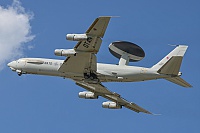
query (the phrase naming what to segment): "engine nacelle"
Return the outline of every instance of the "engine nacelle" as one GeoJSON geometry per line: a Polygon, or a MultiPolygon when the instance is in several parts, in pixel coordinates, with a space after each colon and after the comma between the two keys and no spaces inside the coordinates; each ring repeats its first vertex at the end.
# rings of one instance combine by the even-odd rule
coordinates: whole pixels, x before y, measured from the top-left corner
{"type": "Polygon", "coordinates": [[[82,92],[79,92],[79,98],[90,99],[98,99],[98,95],[96,95],[92,92],[86,91],[82,92]]]}
{"type": "Polygon", "coordinates": [[[73,49],[56,49],[54,52],[55,55],[58,56],[73,56],[71,55],[75,56],[77,52],[73,49]]]}
{"type": "Polygon", "coordinates": [[[115,102],[106,101],[108,102],[103,102],[102,105],[103,108],[114,109],[121,109],[123,107],[120,105],[115,102]]]}
{"type": "Polygon", "coordinates": [[[76,41],[81,41],[89,39],[87,38],[89,37],[85,34],[67,34],[66,37],[67,40],[76,41]]]}

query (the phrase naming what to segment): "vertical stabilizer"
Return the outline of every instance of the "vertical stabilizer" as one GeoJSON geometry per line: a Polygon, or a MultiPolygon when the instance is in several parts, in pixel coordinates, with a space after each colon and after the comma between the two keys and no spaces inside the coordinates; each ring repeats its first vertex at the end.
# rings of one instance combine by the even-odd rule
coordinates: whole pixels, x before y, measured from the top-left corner
{"type": "Polygon", "coordinates": [[[172,75],[178,75],[182,61],[184,55],[188,47],[189,46],[183,45],[178,45],[177,47],[166,56],[160,61],[151,68],[157,70],[158,73],[172,75]]]}

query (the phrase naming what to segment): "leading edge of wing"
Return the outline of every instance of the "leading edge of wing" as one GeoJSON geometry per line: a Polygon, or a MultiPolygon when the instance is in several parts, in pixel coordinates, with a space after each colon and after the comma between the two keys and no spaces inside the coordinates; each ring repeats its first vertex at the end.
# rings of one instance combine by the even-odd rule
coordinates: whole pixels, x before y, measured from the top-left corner
{"type": "Polygon", "coordinates": [[[107,88],[100,83],[95,84],[91,83],[87,83],[83,81],[77,81],[76,84],[81,87],[85,88],[87,90],[97,94],[98,95],[103,97],[114,102],[115,102],[120,105],[125,107],[138,113],[141,112],[148,114],[152,114],[152,113],[144,109],[136,104],[132,102],[130,102],[121,97],[119,94],[109,91],[107,88]]]}

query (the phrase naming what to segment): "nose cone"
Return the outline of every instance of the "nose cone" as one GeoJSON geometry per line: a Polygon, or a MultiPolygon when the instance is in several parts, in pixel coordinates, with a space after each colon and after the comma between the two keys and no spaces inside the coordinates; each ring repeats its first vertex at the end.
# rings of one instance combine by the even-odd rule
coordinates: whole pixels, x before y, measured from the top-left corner
{"type": "Polygon", "coordinates": [[[7,64],[7,66],[11,68],[13,71],[16,66],[16,61],[13,61],[7,64]]]}
{"type": "Polygon", "coordinates": [[[7,64],[8,67],[12,67],[13,65],[13,61],[7,64]]]}

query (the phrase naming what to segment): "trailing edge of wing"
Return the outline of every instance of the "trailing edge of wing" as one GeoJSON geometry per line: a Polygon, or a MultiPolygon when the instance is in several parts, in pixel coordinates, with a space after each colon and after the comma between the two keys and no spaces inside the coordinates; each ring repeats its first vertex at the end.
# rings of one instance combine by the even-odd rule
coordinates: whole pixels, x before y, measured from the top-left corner
{"type": "Polygon", "coordinates": [[[96,93],[96,94],[105,98],[114,102],[115,102],[120,105],[125,107],[138,113],[141,112],[149,114],[153,114],[152,113],[144,109],[136,104],[132,102],[130,102],[121,97],[119,94],[109,91],[107,88],[100,83],[96,84],[93,84],[80,81],[78,81],[75,83],[79,86],[84,88],[89,91],[96,93]]]}

